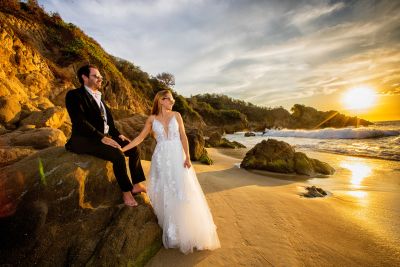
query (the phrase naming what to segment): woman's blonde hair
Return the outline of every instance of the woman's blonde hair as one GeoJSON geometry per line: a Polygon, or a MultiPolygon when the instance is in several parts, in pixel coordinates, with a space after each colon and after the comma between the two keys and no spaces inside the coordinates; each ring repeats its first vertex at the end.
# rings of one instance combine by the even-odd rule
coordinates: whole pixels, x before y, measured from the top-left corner
{"type": "Polygon", "coordinates": [[[172,96],[172,92],[171,91],[167,89],[168,90],[164,90],[157,92],[157,93],[154,98],[153,102],[153,106],[151,111],[151,115],[158,115],[161,111],[161,106],[159,102],[159,101],[163,96],[164,98],[167,94],[171,94],[172,96]]]}

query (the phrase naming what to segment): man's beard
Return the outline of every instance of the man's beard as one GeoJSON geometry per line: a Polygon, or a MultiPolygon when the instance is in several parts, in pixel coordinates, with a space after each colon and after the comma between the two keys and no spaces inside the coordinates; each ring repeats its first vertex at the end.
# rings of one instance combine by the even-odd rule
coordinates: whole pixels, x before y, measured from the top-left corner
{"type": "Polygon", "coordinates": [[[96,90],[100,90],[102,88],[101,84],[95,83],[94,82],[92,88],[96,90]]]}

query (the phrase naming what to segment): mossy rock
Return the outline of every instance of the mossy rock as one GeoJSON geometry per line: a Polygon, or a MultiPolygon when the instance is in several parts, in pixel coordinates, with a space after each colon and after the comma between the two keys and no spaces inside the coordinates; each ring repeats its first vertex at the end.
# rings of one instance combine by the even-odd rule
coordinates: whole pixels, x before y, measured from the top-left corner
{"type": "Polygon", "coordinates": [[[266,164],[266,170],[274,172],[285,173],[292,173],[294,170],[294,164],[293,160],[288,160],[288,161],[281,159],[276,159],[278,160],[271,161],[266,164]]]}
{"type": "Polygon", "coordinates": [[[297,152],[296,151],[294,160],[295,164],[295,169],[296,173],[300,174],[309,175],[313,175],[314,173],[313,163],[305,154],[300,152],[297,152]]]}
{"type": "Polygon", "coordinates": [[[213,163],[213,161],[209,156],[206,150],[204,150],[203,154],[200,156],[199,161],[204,164],[208,165],[212,165],[213,163]]]}
{"type": "Polygon", "coordinates": [[[333,167],[332,167],[327,163],[320,161],[316,159],[313,159],[314,164],[314,168],[317,173],[325,174],[326,175],[330,175],[334,174],[335,170],[333,167]]]}
{"type": "Polygon", "coordinates": [[[294,148],[288,144],[282,141],[278,141],[274,139],[267,139],[269,140],[264,140],[248,151],[240,166],[245,169],[255,169],[281,173],[293,173],[310,176],[317,174],[333,174],[335,170],[327,163],[314,159],[308,158],[306,154],[299,152],[295,152],[294,148]]]}
{"type": "Polygon", "coordinates": [[[232,141],[232,142],[235,146],[237,148],[246,148],[246,146],[236,141],[232,141]]]}

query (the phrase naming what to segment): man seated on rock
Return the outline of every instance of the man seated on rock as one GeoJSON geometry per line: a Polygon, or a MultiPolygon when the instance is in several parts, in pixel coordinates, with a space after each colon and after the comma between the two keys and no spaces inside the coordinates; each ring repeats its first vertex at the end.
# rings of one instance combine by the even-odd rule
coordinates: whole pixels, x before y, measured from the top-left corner
{"type": "Polygon", "coordinates": [[[129,206],[138,206],[132,194],[146,191],[146,188],[140,184],[145,178],[138,153],[136,148],[130,150],[124,153],[120,150],[121,146],[127,145],[130,141],[127,137],[119,133],[115,126],[111,112],[102,99],[100,90],[103,78],[95,65],[85,65],[78,70],[77,75],[82,87],[69,91],[66,95],[66,107],[72,122],[72,134],[65,146],[67,150],[80,154],[89,154],[102,159],[107,160],[112,162],[115,176],[123,194],[124,203],[129,206]],[[129,157],[129,166],[132,182],[128,177],[125,159],[125,155],[129,157]]]}

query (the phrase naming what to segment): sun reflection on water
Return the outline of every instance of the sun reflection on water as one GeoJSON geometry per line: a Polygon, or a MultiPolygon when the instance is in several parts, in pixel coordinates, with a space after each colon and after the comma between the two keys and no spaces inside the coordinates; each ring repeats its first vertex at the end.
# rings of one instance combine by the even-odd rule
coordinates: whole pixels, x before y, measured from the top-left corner
{"type": "Polygon", "coordinates": [[[356,188],[360,188],[362,183],[365,178],[369,176],[372,172],[372,170],[370,166],[364,163],[359,161],[355,162],[341,161],[340,166],[351,171],[351,179],[350,181],[352,185],[356,188]]]}
{"type": "Polygon", "coordinates": [[[366,193],[368,192],[362,191],[350,191],[348,192],[347,193],[347,194],[353,197],[363,199],[361,198],[366,198],[368,194],[366,193]]]}

